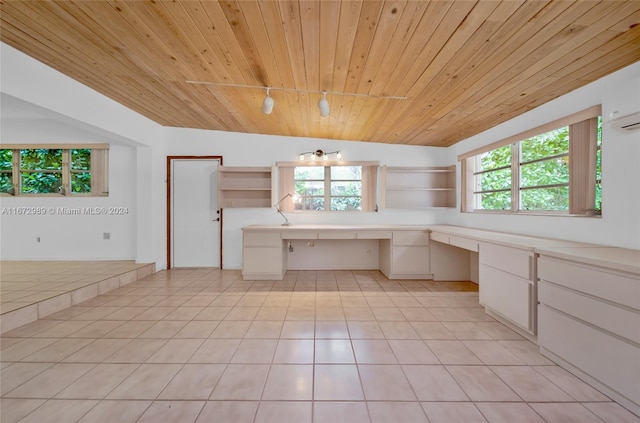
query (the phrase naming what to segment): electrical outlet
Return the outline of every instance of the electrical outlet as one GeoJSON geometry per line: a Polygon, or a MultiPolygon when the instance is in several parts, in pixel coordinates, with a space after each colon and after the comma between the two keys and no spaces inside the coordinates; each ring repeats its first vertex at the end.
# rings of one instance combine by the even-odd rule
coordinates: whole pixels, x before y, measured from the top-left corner
{"type": "Polygon", "coordinates": [[[313,241],[307,241],[307,247],[313,247],[315,246],[315,242],[313,241]]]}
{"type": "Polygon", "coordinates": [[[110,234],[109,232],[105,232],[104,234],[103,232],[103,240],[110,240],[110,234]]]}
{"type": "Polygon", "coordinates": [[[290,241],[288,244],[288,250],[289,252],[293,252],[294,251],[293,246],[293,245],[290,241]]]}

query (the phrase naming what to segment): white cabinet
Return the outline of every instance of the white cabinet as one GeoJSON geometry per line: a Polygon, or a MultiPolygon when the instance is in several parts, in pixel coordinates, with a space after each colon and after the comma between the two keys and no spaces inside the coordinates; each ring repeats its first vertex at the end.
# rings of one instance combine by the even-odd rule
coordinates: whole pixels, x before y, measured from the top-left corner
{"type": "Polygon", "coordinates": [[[541,255],[538,262],[539,283],[538,288],[539,308],[538,341],[542,353],[592,384],[636,414],[640,414],[640,276],[607,268],[541,255]]]}
{"type": "Polygon", "coordinates": [[[244,280],[279,280],[283,279],[286,268],[286,257],[285,246],[282,240],[279,232],[243,231],[243,261],[242,274],[244,280]]]}
{"type": "Polygon", "coordinates": [[[535,265],[534,256],[534,251],[487,243],[482,243],[479,248],[479,301],[487,310],[516,328],[523,330],[528,334],[535,335],[536,331],[535,265]]]}
{"type": "Polygon", "coordinates": [[[393,231],[391,235],[391,240],[385,243],[381,240],[381,270],[389,279],[430,279],[432,275],[430,273],[429,240],[429,233],[426,231],[393,231]],[[382,265],[384,261],[384,254],[389,256],[390,262],[386,265],[382,265]]]}
{"type": "Polygon", "coordinates": [[[218,207],[223,208],[250,207],[270,207],[273,203],[272,195],[273,191],[272,185],[273,181],[272,175],[273,171],[271,167],[232,167],[218,166],[218,207]]]}
{"type": "Polygon", "coordinates": [[[455,165],[447,167],[391,167],[383,166],[381,173],[382,178],[381,207],[386,208],[418,209],[431,208],[452,208],[456,206],[455,165]]]}

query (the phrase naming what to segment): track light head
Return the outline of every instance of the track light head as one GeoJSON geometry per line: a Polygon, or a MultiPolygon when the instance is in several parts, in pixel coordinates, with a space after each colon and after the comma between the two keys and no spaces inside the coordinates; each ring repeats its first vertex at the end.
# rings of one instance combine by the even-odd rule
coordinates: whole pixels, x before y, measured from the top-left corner
{"type": "Polygon", "coordinates": [[[263,101],[261,108],[262,112],[267,115],[271,114],[274,106],[274,102],[273,98],[270,97],[270,88],[266,87],[266,96],[263,101]]]}
{"type": "Polygon", "coordinates": [[[328,116],[330,111],[329,104],[326,98],[327,91],[323,91],[322,93],[323,97],[320,101],[319,99],[318,105],[320,113],[321,116],[324,117],[328,116]]]}

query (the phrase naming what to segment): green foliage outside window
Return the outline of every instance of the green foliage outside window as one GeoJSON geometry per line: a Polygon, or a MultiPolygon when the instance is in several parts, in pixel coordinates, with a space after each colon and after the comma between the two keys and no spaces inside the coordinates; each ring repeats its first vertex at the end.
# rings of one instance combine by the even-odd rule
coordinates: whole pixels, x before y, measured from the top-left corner
{"type": "MultiPolygon", "coordinates": [[[[362,191],[362,166],[330,166],[330,172],[331,178],[329,188],[330,211],[362,210],[362,205],[361,195],[362,191]]],[[[302,166],[294,168],[295,193],[299,199],[295,206],[295,210],[325,210],[325,166],[302,166]]]]}
{"type": "Polygon", "coordinates": [[[42,193],[59,193],[62,186],[62,166],[63,158],[61,149],[25,149],[21,151],[20,165],[21,175],[21,193],[29,194],[42,193]]]}
{"type": "Polygon", "coordinates": [[[12,165],[13,151],[9,149],[0,149],[0,192],[5,193],[11,192],[12,187],[12,165]]]}
{"type": "Polygon", "coordinates": [[[71,193],[91,193],[91,149],[71,149],[71,193]]]}

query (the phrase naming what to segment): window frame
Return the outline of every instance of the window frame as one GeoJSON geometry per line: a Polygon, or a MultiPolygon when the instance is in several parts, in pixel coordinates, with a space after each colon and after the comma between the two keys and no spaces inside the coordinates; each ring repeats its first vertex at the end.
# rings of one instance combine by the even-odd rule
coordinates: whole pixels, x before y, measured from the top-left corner
{"type": "Polygon", "coordinates": [[[471,213],[531,214],[540,215],[587,216],[601,216],[601,205],[596,205],[596,188],[601,185],[601,178],[596,177],[597,156],[600,151],[600,164],[602,156],[601,139],[598,129],[601,123],[601,106],[597,105],[571,115],[457,156],[462,170],[461,211],[471,213]],[[496,168],[476,171],[481,155],[510,145],[511,162],[509,166],[503,166],[499,169],[511,168],[510,188],[502,190],[478,190],[476,176],[481,174],[500,170],[496,168]],[[564,157],[568,157],[568,182],[546,185],[522,186],[521,166],[564,157]],[[521,148],[522,142],[568,126],[568,148],[566,152],[546,156],[523,162],[521,148]],[[553,187],[567,186],[569,191],[567,210],[541,209],[522,210],[521,199],[522,192],[531,189],[553,187]],[[510,207],[505,209],[487,209],[477,208],[477,194],[486,193],[490,191],[501,192],[511,191],[510,207]]]}
{"type": "Polygon", "coordinates": [[[9,192],[0,192],[0,196],[33,197],[104,197],[109,196],[108,184],[109,174],[109,144],[0,144],[0,150],[12,150],[12,170],[4,170],[3,173],[11,173],[12,187],[9,192]],[[22,173],[61,173],[59,192],[39,193],[28,193],[22,192],[22,173]],[[22,169],[22,150],[61,150],[61,169],[22,169]],[[72,150],[80,150],[85,149],[90,150],[90,170],[73,169],[72,162],[72,150]],[[72,192],[73,173],[91,173],[91,192],[72,192]]]}
{"type": "MultiPolygon", "coordinates": [[[[324,176],[323,180],[324,186],[324,210],[301,209],[296,210],[293,201],[283,201],[278,207],[287,212],[304,213],[326,213],[353,212],[358,213],[376,211],[377,207],[376,203],[377,199],[377,177],[379,162],[359,161],[338,161],[313,160],[309,161],[289,162],[277,162],[276,166],[278,170],[279,178],[279,187],[280,197],[290,194],[295,195],[295,167],[324,167],[324,176]],[[331,198],[345,197],[338,195],[331,195],[331,182],[341,181],[343,179],[330,179],[331,172],[330,168],[335,166],[358,166],[362,168],[361,179],[352,181],[360,181],[361,185],[361,210],[331,210],[331,198]]],[[[357,196],[346,196],[352,198],[357,196]]]]}

